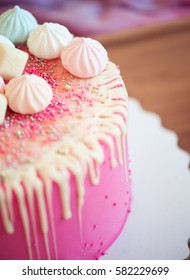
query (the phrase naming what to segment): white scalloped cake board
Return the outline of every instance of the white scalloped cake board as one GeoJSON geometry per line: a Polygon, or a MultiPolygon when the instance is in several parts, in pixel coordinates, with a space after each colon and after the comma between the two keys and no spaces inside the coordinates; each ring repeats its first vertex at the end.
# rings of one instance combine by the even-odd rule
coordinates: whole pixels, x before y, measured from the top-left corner
{"type": "Polygon", "coordinates": [[[129,148],[131,161],[130,165],[132,172],[132,210],[124,229],[117,240],[102,259],[112,259],[119,260],[123,259],[134,260],[138,259],[141,260],[168,260],[183,259],[187,257],[189,253],[187,245],[187,241],[190,237],[190,172],[188,168],[190,158],[188,153],[180,149],[177,145],[178,140],[175,133],[162,127],[160,118],[156,114],[145,111],[135,99],[129,98],[129,148]]]}

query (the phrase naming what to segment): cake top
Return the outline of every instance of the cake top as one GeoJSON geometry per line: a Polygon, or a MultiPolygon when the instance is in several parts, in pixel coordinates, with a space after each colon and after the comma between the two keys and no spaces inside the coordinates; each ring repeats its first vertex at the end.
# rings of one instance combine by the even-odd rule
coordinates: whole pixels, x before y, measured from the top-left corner
{"type": "MultiPolygon", "coordinates": [[[[98,141],[106,122],[109,127],[113,114],[117,119],[123,108],[118,106],[125,97],[116,94],[124,85],[119,75],[119,71],[115,65],[108,61],[108,56],[106,51],[100,43],[90,38],[84,38],[74,37],[67,28],[55,23],[45,23],[38,26],[34,17],[28,12],[16,6],[0,16],[1,27],[0,32],[0,47],[3,43],[3,57],[5,62],[9,60],[9,68],[2,63],[0,67],[0,75],[7,77],[6,73],[18,68],[22,61],[23,71],[21,75],[15,70],[14,77],[4,82],[2,78],[2,91],[7,99],[8,107],[4,121],[0,126],[0,137],[1,141],[0,154],[0,174],[4,177],[8,169],[17,170],[28,164],[35,165],[37,161],[47,156],[50,146],[54,153],[70,149],[73,143],[85,143],[89,137],[98,141]],[[14,20],[15,26],[14,38],[10,35],[14,20]],[[27,46],[14,47],[15,41],[18,45],[27,42],[27,46]],[[112,89],[114,89],[114,98],[111,97],[112,89]],[[24,33],[24,40],[19,36],[24,33]],[[25,23],[27,23],[27,34],[26,29],[25,23]],[[11,60],[8,58],[12,55],[11,60]]],[[[126,116],[122,116],[123,120],[126,123],[126,116]]],[[[105,129],[109,134],[109,128],[105,129]]]]}
{"type": "MultiPolygon", "coordinates": [[[[43,155],[51,145],[70,139],[80,141],[88,136],[97,137],[99,127],[101,118],[104,123],[107,117],[114,112],[114,107],[111,108],[117,100],[112,101],[111,92],[111,88],[118,87],[123,87],[123,83],[119,78],[119,71],[115,65],[110,62],[102,73],[93,78],[83,79],[74,76],[63,67],[60,58],[50,60],[40,59],[29,53],[29,58],[23,76],[11,80],[5,87],[5,96],[12,98],[13,105],[22,109],[22,114],[8,108],[4,122],[0,127],[0,134],[1,144],[0,151],[1,155],[0,160],[0,171],[7,167],[18,168],[19,164],[33,163],[43,155]],[[31,76],[40,77],[51,87],[53,93],[53,97],[48,107],[43,111],[36,113],[25,114],[28,105],[26,100],[22,100],[25,98],[23,89],[26,85],[26,74],[31,76]],[[109,81],[110,85],[106,85],[109,81]],[[109,89],[107,93],[106,88],[109,89]]],[[[40,93],[36,82],[27,86],[28,98],[35,107],[35,102],[31,101],[30,95],[32,95],[30,87],[32,86],[34,93],[40,93]]],[[[40,95],[40,99],[45,93],[47,97],[49,91],[44,86],[40,95]]],[[[28,52],[27,47],[21,47],[22,51],[28,52]]],[[[118,96],[118,102],[122,98],[118,96]]]]}

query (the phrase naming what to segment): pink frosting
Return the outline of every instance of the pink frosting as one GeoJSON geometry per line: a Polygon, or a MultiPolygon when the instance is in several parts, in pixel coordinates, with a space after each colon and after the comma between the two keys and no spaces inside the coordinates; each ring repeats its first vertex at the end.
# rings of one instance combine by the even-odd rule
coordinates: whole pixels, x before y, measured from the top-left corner
{"type": "MultiPolygon", "coordinates": [[[[82,212],[82,223],[80,227],[77,203],[76,184],[73,176],[71,173],[71,188],[72,218],[68,220],[62,219],[62,211],[60,205],[60,197],[56,183],[53,188],[52,197],[54,208],[53,210],[55,219],[54,222],[57,245],[57,249],[58,259],[79,260],[87,259],[92,260],[98,259],[107,252],[108,249],[117,238],[124,226],[130,211],[131,203],[131,182],[126,183],[125,178],[125,169],[123,165],[119,165],[115,168],[110,168],[109,157],[109,151],[105,147],[105,162],[101,168],[101,180],[98,186],[92,186],[89,178],[85,182],[85,203],[82,212]]],[[[19,211],[18,203],[14,199],[14,213],[16,228],[17,230],[12,234],[4,233],[2,224],[0,222],[0,259],[6,259],[23,260],[28,259],[28,253],[25,240],[23,237],[23,227],[19,211]]],[[[36,249],[39,246],[40,257],[43,261],[48,258],[42,233],[40,229],[39,219],[36,219],[38,242],[35,239],[31,229],[32,244],[37,244],[32,246],[33,256],[37,260],[36,249]]],[[[55,260],[55,254],[52,233],[53,229],[50,229],[47,235],[50,241],[50,258],[55,260]]],[[[49,215],[48,214],[49,224],[51,224],[49,215]]]]}
{"type": "Polygon", "coordinates": [[[85,37],[78,38],[78,37],[71,40],[71,41],[67,46],[62,49],[61,56],[62,64],[64,67],[66,69],[72,74],[80,78],[88,78],[93,77],[101,73],[105,68],[108,62],[108,57],[107,52],[103,46],[97,41],[90,38],[83,38],[85,37]]]}
{"type": "Polygon", "coordinates": [[[4,80],[0,75],[0,93],[4,94],[4,90],[5,86],[4,80]]]}

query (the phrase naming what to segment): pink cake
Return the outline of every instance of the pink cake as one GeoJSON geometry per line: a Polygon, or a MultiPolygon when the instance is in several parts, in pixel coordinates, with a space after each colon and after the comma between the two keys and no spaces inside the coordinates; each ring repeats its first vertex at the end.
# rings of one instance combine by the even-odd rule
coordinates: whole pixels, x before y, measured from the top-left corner
{"type": "MultiPolygon", "coordinates": [[[[28,46],[21,46],[18,50],[29,54],[22,76],[9,79],[3,89],[9,105],[3,122],[0,126],[0,259],[98,259],[107,252],[112,243],[117,239],[125,223],[130,211],[131,194],[128,161],[127,130],[128,116],[128,98],[125,86],[117,66],[108,60],[103,70],[91,77],[85,78],[78,77],[72,73],[72,66],[76,70],[78,64],[80,69],[98,69],[101,63],[90,64],[93,59],[82,55],[78,61],[78,53],[72,53],[73,47],[64,51],[61,56],[54,58],[40,58],[30,52],[32,47],[28,42],[28,46]],[[42,99],[48,95],[46,87],[42,88],[42,96],[37,84],[25,86],[25,91],[28,95],[27,103],[22,94],[23,90],[19,81],[27,79],[33,75],[43,78],[52,90],[53,96],[48,106],[41,111],[28,114],[27,111],[20,113],[21,110],[28,110],[31,104],[37,106],[36,98],[42,99]],[[69,65],[66,63],[68,57],[69,65]],[[64,62],[67,70],[63,66],[64,62]]],[[[96,58],[100,55],[95,53],[96,58]]]]}

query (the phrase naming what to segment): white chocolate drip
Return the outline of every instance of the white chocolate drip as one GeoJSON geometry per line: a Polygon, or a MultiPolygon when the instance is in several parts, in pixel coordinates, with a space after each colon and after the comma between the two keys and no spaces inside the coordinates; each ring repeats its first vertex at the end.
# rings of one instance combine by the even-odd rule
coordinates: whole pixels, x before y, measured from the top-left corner
{"type": "Polygon", "coordinates": [[[98,105],[94,104],[93,114],[89,111],[86,118],[79,118],[74,115],[68,120],[69,133],[65,133],[63,139],[49,144],[42,157],[37,161],[32,164],[25,164],[16,169],[8,168],[4,171],[0,172],[0,212],[6,232],[10,234],[14,232],[14,225],[12,191],[15,194],[19,208],[19,212],[21,217],[26,239],[29,257],[32,259],[33,255],[31,243],[31,232],[32,230],[36,246],[36,255],[40,260],[40,254],[38,242],[34,201],[34,197],[36,197],[37,207],[41,230],[43,234],[47,257],[49,259],[51,254],[49,246],[48,235],[49,228],[48,221],[48,216],[53,239],[55,258],[58,258],[57,251],[52,195],[54,185],[58,188],[63,219],[70,219],[72,215],[70,202],[71,198],[70,178],[72,175],[75,179],[78,203],[78,215],[82,241],[82,208],[85,202],[85,179],[88,173],[92,184],[96,185],[100,182],[100,168],[105,158],[103,142],[109,151],[111,168],[115,168],[119,164],[125,164],[126,174],[126,180],[128,180],[127,172],[126,147],[127,123],[127,104],[128,100],[127,93],[117,68],[114,64],[109,63],[105,71],[100,75],[94,78],[86,80],[86,83],[91,83],[92,88],[97,88],[97,92],[91,94],[97,95],[98,105]],[[31,222],[29,222],[29,213],[31,218],[31,222]]]}

